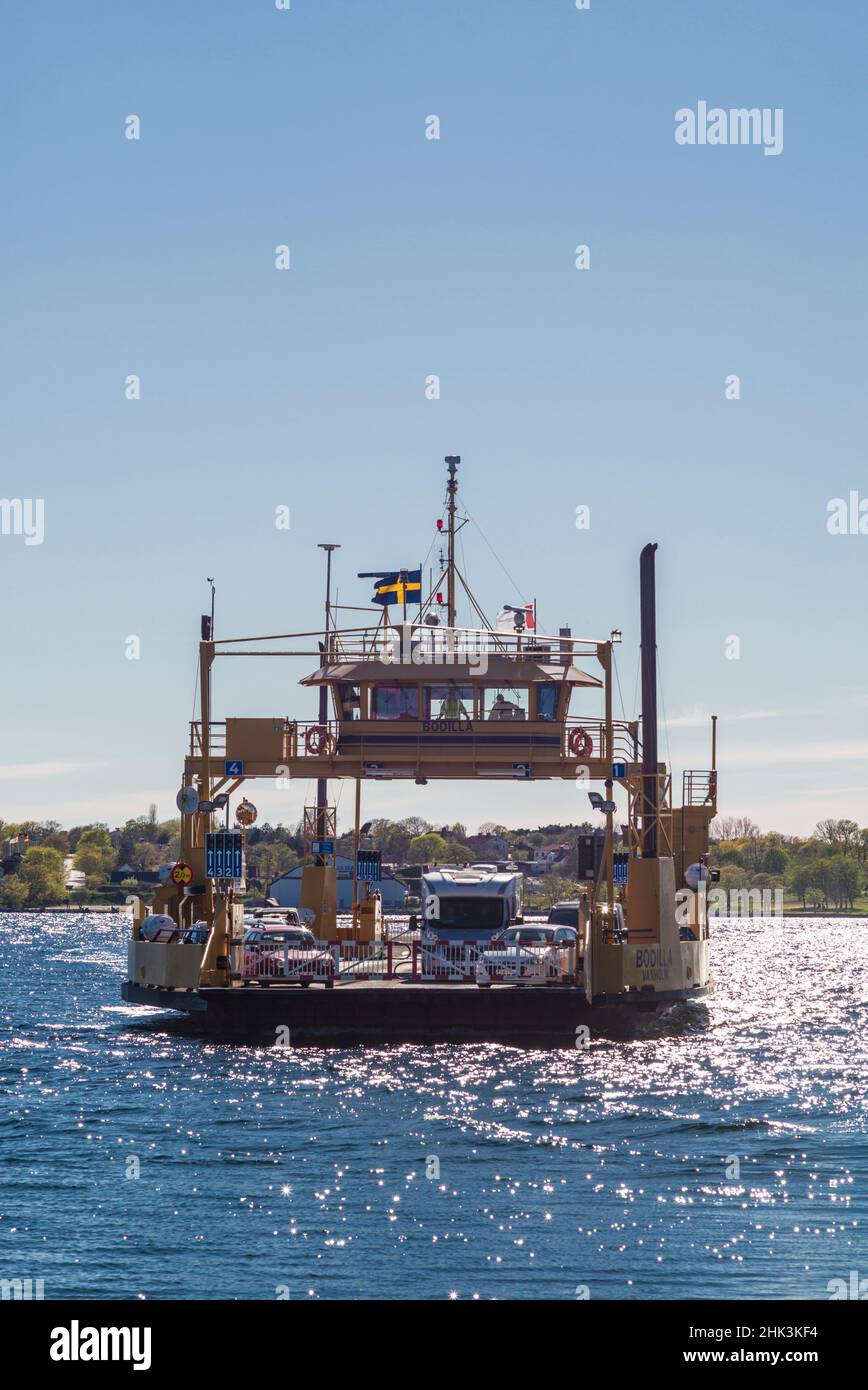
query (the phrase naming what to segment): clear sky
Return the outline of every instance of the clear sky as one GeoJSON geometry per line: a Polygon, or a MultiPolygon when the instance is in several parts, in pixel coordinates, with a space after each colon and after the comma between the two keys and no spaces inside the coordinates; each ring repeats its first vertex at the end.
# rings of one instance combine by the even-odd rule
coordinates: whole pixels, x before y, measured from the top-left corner
{"type": "MultiPolygon", "coordinates": [[[[358,570],[419,563],[442,503],[444,454],[461,454],[465,501],[526,598],[538,598],[541,625],[601,636],[622,627],[621,677],[627,713],[633,715],[638,636],[638,553],[645,540],[658,541],[659,649],[674,768],[707,765],[706,715],[720,714],[721,811],[801,834],[827,814],[868,822],[868,658],[864,625],[868,536],[828,534],[828,500],[868,494],[865,440],[866,7],[792,0],[594,0],[585,12],[569,0],[299,0],[283,12],[270,0],[153,0],[138,6],[82,1],[7,10],[2,75],[4,194],[3,462],[0,497],[44,500],[44,543],[0,534],[3,605],[0,816],[115,821],[148,809],[172,815],[193,696],[198,619],[216,575],[218,635],[310,628],[322,620],[323,568],[316,541],[339,541],[334,577],[343,603],[368,601],[358,570]],[[675,143],[676,110],[708,106],[783,109],[784,150],[675,143]],[[591,507],[590,530],[575,529],[576,506],[591,507]],[[280,504],[292,507],[289,532],[274,527],[280,504]],[[590,247],[590,269],[575,269],[576,245],[590,247]],[[292,269],[275,269],[275,247],[286,244],[292,269]],[[426,377],[440,376],[440,400],[425,399],[426,377]],[[138,375],[142,399],[126,400],[125,381],[138,375]],[[140,660],[125,658],[128,636],[140,638],[140,660]],[[729,375],[740,377],[740,400],[725,397],[729,375]],[[140,139],[124,137],[129,115],[140,118],[140,139]],[[440,118],[440,140],[425,138],[430,115],[440,118]]],[[[365,790],[365,813],[525,824],[584,818],[588,802],[571,784],[391,785],[365,790]]],[[[224,662],[215,679],[215,713],[313,715],[316,701],[287,663],[224,662]]],[[[470,525],[463,534],[468,575],[488,612],[519,597],[470,525]]],[[[250,793],[270,819],[297,820],[306,792],[255,785],[250,793]]]]}

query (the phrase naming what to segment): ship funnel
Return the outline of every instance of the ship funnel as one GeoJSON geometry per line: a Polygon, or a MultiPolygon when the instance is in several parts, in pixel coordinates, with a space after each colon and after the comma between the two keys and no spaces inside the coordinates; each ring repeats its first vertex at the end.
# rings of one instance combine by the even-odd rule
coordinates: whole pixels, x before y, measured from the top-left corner
{"type": "Polygon", "coordinates": [[[655,563],[656,543],[647,543],[640,553],[640,601],[642,708],[641,713],[642,735],[642,858],[657,858],[658,783],[657,779],[658,757],[655,563]]]}

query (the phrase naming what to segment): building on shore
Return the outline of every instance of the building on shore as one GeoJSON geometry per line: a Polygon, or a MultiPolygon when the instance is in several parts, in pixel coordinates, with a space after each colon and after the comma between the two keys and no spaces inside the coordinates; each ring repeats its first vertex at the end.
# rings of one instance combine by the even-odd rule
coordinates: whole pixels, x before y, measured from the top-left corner
{"type": "Polygon", "coordinates": [[[505,861],[510,858],[510,844],[506,837],[495,833],[487,833],[468,837],[467,845],[478,862],[505,861]]]}
{"type": "MultiPolygon", "coordinates": [[[[300,903],[302,869],[301,865],[274,880],[268,886],[267,895],[283,907],[298,907],[300,903]]],[[[407,890],[404,884],[387,870],[383,868],[381,881],[375,885],[380,891],[383,911],[402,911],[405,905],[407,890]]],[[[353,862],[351,858],[336,855],[337,911],[348,911],[352,910],[353,872],[353,862]]],[[[360,884],[360,895],[363,890],[360,884]]]]}

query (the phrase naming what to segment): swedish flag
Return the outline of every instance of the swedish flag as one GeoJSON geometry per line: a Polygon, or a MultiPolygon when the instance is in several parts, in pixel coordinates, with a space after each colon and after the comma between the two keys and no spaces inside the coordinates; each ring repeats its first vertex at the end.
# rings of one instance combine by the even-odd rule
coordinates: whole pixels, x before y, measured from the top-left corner
{"type": "Polygon", "coordinates": [[[381,575],[370,573],[363,573],[358,577],[373,577],[376,581],[372,602],[385,606],[394,603],[404,604],[409,603],[421,604],[421,568],[414,570],[400,570],[381,575]]]}

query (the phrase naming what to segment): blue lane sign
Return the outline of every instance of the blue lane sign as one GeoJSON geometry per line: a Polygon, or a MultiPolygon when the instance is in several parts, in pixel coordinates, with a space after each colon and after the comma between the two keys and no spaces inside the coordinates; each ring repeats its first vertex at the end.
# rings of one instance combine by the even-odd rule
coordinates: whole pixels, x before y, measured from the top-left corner
{"type": "Polygon", "coordinates": [[[530,774],[530,765],[526,763],[513,763],[512,768],[513,776],[517,778],[529,778],[530,774]]]}
{"type": "Polygon", "coordinates": [[[371,851],[359,850],[357,854],[357,879],[361,881],[380,882],[380,873],[381,855],[379,851],[371,851]]]}
{"type": "Polygon", "coordinates": [[[615,852],[613,859],[613,881],[615,885],[626,885],[628,873],[628,854],[625,852],[615,852]]]}
{"type": "Polygon", "coordinates": [[[622,779],[626,777],[627,766],[625,762],[617,761],[612,763],[612,775],[613,779],[622,779]]]}
{"type": "Polygon", "coordinates": [[[243,876],[243,837],[241,831],[206,832],[206,876],[211,879],[233,879],[240,880],[243,876]]]}
{"type": "Polygon", "coordinates": [[[227,759],[224,763],[224,775],[228,777],[244,776],[244,764],[243,760],[231,759],[227,759]]]}

